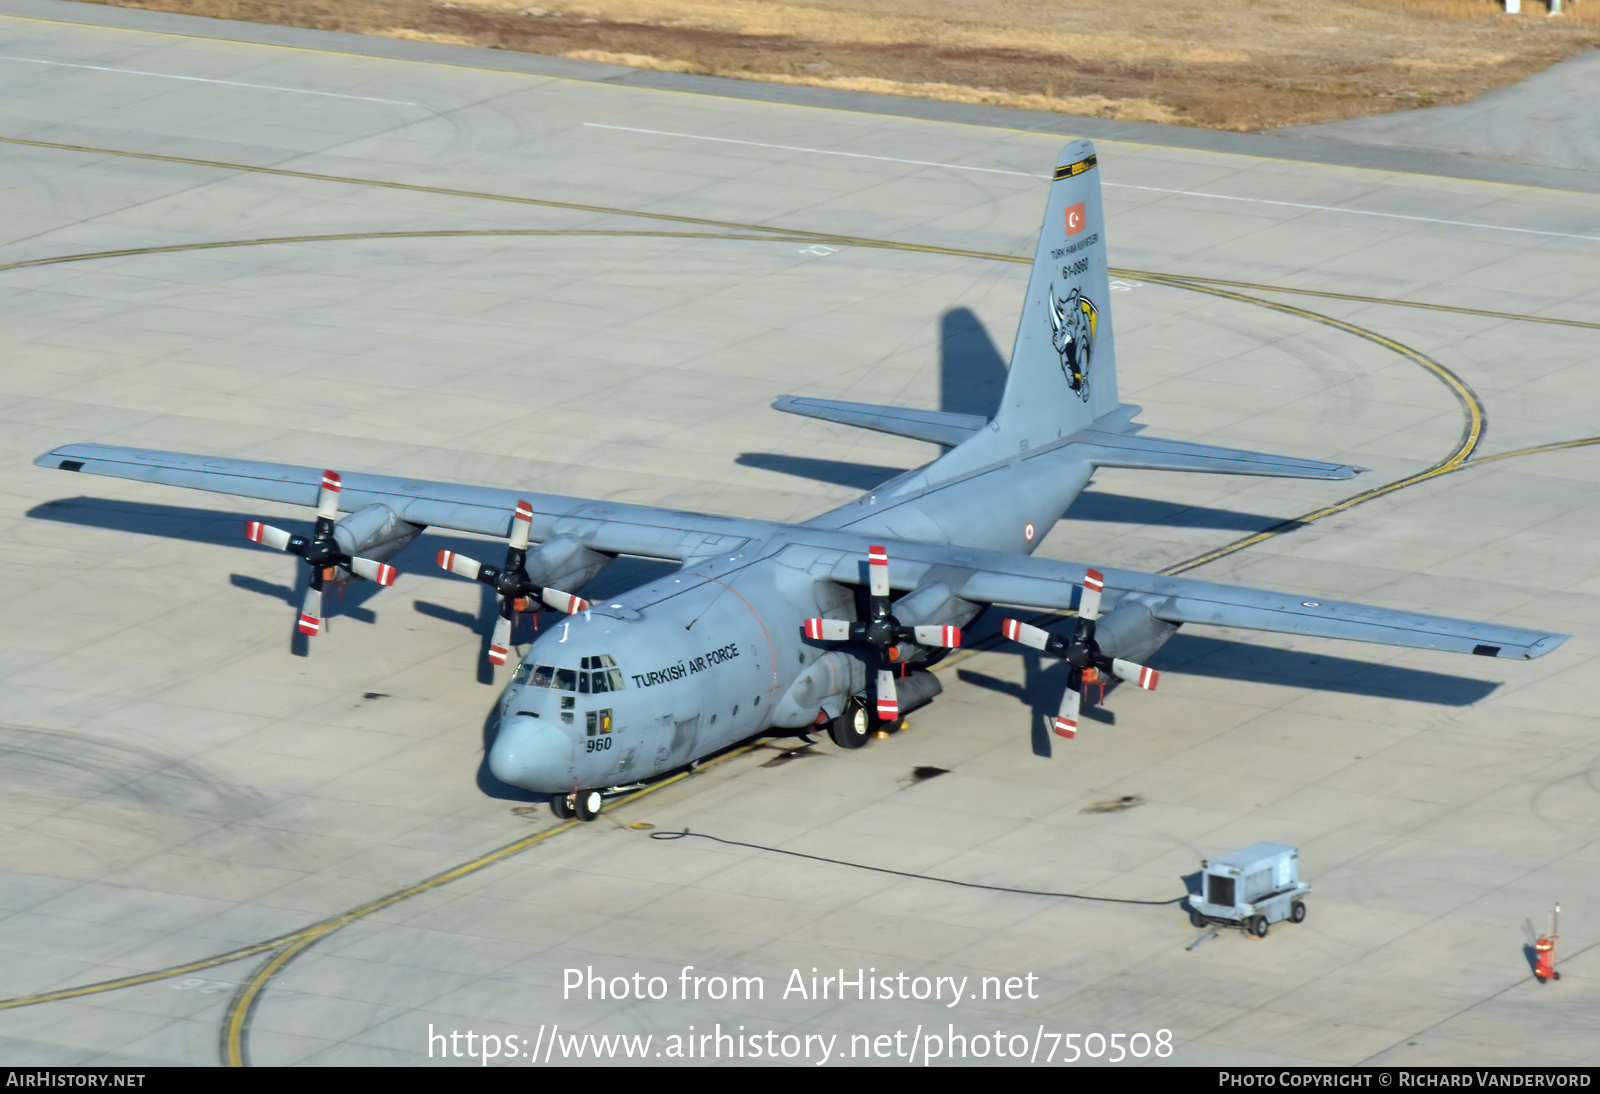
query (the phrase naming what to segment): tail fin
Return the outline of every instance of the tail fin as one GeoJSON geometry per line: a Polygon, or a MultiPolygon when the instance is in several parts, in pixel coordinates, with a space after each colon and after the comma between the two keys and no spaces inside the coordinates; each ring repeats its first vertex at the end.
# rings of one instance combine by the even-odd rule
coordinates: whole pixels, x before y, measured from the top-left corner
{"type": "Polygon", "coordinates": [[[1079,139],[1060,152],[996,425],[1004,438],[1024,448],[1052,441],[1082,428],[1119,406],[1109,296],[1109,276],[1099,175],[1093,142],[1079,139]]]}

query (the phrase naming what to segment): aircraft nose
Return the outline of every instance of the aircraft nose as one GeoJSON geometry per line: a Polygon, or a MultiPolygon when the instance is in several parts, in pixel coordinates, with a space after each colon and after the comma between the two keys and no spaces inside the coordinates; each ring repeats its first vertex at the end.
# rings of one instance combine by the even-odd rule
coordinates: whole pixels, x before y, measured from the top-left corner
{"type": "Polygon", "coordinates": [[[572,743],[565,734],[533,717],[519,714],[503,720],[489,755],[490,771],[502,782],[540,792],[558,792],[570,788],[572,743]]]}

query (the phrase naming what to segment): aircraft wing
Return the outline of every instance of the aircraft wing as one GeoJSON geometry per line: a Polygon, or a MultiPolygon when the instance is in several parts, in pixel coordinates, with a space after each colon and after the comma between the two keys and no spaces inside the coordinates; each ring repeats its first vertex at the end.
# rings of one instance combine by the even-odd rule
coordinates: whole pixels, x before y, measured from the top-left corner
{"type": "MultiPolygon", "coordinates": [[[[1258,590],[1114,568],[1102,568],[1107,609],[1132,593],[1149,605],[1155,617],[1174,623],[1192,623],[1360,641],[1509,658],[1534,658],[1553,650],[1570,636],[1323,599],[1318,597],[1258,590]]],[[[1085,564],[957,547],[905,543],[889,547],[891,587],[910,590],[927,581],[943,580],[959,598],[975,602],[1012,605],[1042,610],[1068,610],[1075,606],[1087,568],[1085,564]]],[[[854,557],[839,560],[834,567],[833,580],[859,584],[860,562],[854,557]]]]}
{"type": "MultiPolygon", "coordinates": [[[[784,530],[782,525],[652,507],[387,476],[346,473],[338,505],[347,512],[381,502],[409,523],[505,538],[517,500],[528,500],[533,508],[532,540],[569,534],[594,551],[686,562],[732,552],[784,530]]],[[[1554,649],[1569,636],[1131,571],[1104,568],[1107,609],[1129,594],[1145,600],[1156,617],[1175,623],[1195,623],[1506,657],[1533,658],[1554,649]]],[[[972,548],[870,537],[889,544],[891,587],[912,590],[927,581],[944,581],[956,595],[969,601],[1063,611],[1074,607],[1086,569],[1084,564],[972,548]]],[[[210,491],[309,507],[316,505],[321,469],[83,443],[55,449],[34,461],[39,466],[210,491]]],[[[788,549],[808,549],[818,564],[805,567],[815,575],[848,584],[861,584],[867,538],[844,531],[788,528],[788,549]]]]}
{"type": "MultiPolygon", "coordinates": [[[[345,473],[338,506],[347,513],[377,502],[389,506],[401,519],[414,524],[505,538],[518,500],[529,500],[534,510],[531,538],[538,543],[561,534],[574,536],[594,551],[684,562],[736,550],[771,528],[760,522],[498,488],[470,486],[388,476],[345,473]]],[[[35,460],[36,466],[137,480],[314,508],[323,471],[299,466],[92,444],[77,444],[54,449],[35,460]]]]}

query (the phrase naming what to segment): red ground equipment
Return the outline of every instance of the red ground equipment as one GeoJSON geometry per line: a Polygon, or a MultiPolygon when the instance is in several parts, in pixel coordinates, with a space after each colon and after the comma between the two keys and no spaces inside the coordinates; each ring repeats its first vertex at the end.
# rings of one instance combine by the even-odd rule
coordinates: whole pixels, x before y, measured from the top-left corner
{"type": "Polygon", "coordinates": [[[1560,979],[1560,973],[1554,969],[1554,945],[1558,937],[1557,924],[1559,913],[1559,903],[1552,910],[1550,932],[1538,937],[1533,946],[1535,953],[1535,964],[1534,975],[1541,984],[1547,981],[1560,979]]]}

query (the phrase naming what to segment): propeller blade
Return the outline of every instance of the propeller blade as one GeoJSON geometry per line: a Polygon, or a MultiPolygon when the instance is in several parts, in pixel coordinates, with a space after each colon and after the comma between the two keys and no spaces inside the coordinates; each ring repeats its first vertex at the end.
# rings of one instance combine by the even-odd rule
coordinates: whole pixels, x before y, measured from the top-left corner
{"type": "Polygon", "coordinates": [[[885,547],[878,545],[874,545],[869,548],[869,590],[872,597],[878,598],[887,597],[890,592],[888,569],[888,557],[885,547]]]}
{"type": "Polygon", "coordinates": [[[1053,725],[1053,732],[1060,736],[1070,739],[1076,735],[1081,697],[1077,688],[1068,687],[1063,697],[1062,705],[1053,725]]]}
{"type": "Polygon", "coordinates": [[[1002,632],[1005,637],[1036,649],[1045,650],[1052,636],[1045,630],[1007,617],[1002,623],[1002,632]]]}
{"type": "Polygon", "coordinates": [[[490,662],[497,666],[503,666],[506,662],[510,648],[512,621],[506,615],[499,615],[497,618],[488,655],[490,662]]]}
{"type": "Polygon", "coordinates": [[[382,586],[393,585],[397,577],[397,570],[388,564],[357,556],[350,559],[349,569],[358,576],[373,581],[382,586]]]}
{"type": "Polygon", "coordinates": [[[1159,679],[1159,672],[1138,664],[1120,659],[1114,659],[1112,663],[1112,671],[1114,675],[1147,690],[1155,690],[1159,679]]]}
{"type": "Polygon", "coordinates": [[[898,717],[898,704],[893,671],[888,669],[880,669],[877,675],[877,715],[881,721],[895,721],[898,717]]]}
{"type": "Polygon", "coordinates": [[[1083,586],[1084,590],[1080,601],[1079,612],[1080,617],[1092,621],[1098,618],[1104,582],[1103,576],[1098,570],[1088,569],[1086,574],[1083,586]]]}
{"type": "Polygon", "coordinates": [[[257,521],[247,522],[246,531],[247,538],[252,541],[277,550],[287,550],[291,537],[290,533],[257,521]]]}
{"type": "Polygon", "coordinates": [[[319,518],[333,520],[338,519],[338,501],[342,484],[340,475],[332,470],[325,470],[319,492],[316,512],[319,518]]]}
{"type": "Polygon", "coordinates": [[[589,602],[574,595],[550,588],[544,588],[541,594],[541,599],[553,609],[571,615],[588,610],[591,606],[589,602]]]}
{"type": "Polygon", "coordinates": [[[829,619],[814,618],[806,620],[803,626],[803,633],[807,639],[826,641],[842,641],[848,639],[851,625],[848,621],[829,619]]]}
{"type": "Polygon", "coordinates": [[[452,551],[442,549],[437,552],[436,561],[440,567],[458,575],[473,580],[477,580],[483,568],[482,564],[472,559],[452,551]]]}
{"type": "Polygon", "coordinates": [[[322,592],[318,575],[314,574],[312,582],[307,588],[298,622],[298,631],[308,636],[318,636],[322,627],[322,592]]]}
{"type": "Polygon", "coordinates": [[[516,506],[509,541],[510,549],[525,551],[529,545],[533,510],[530,502],[519,499],[516,506]]]}
{"type": "Polygon", "coordinates": [[[961,644],[961,633],[959,628],[951,626],[920,625],[912,628],[914,639],[919,645],[925,646],[949,648],[959,648],[961,644]]]}

